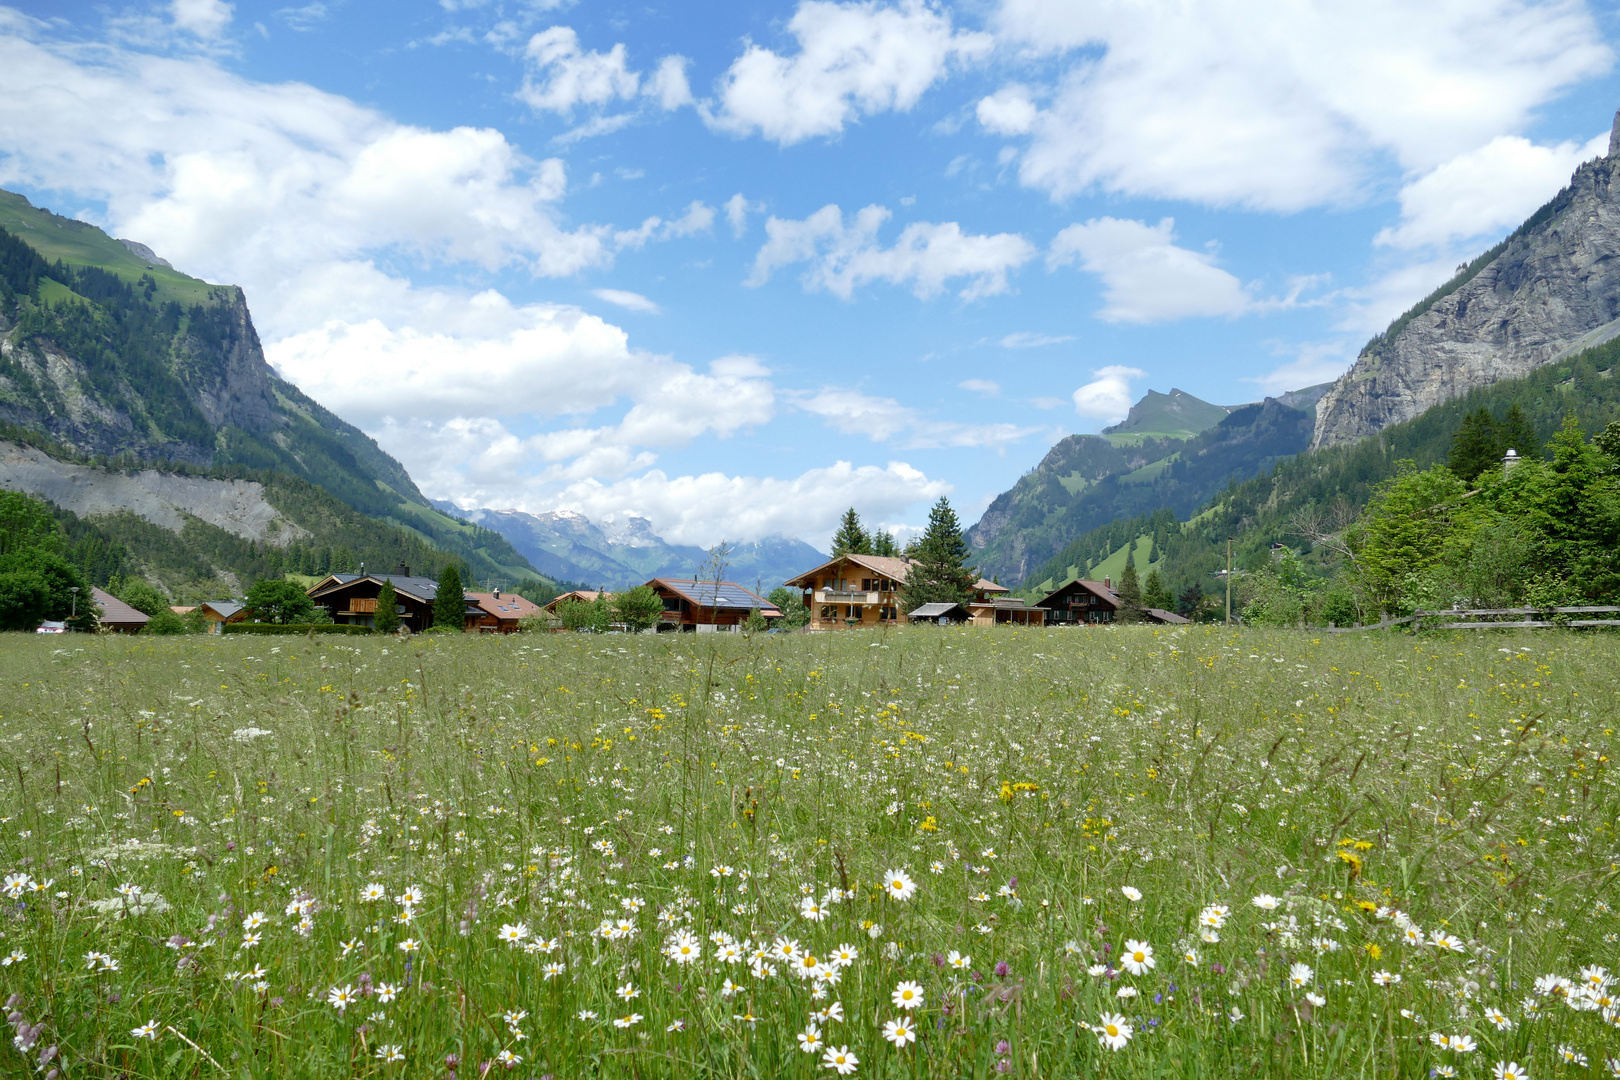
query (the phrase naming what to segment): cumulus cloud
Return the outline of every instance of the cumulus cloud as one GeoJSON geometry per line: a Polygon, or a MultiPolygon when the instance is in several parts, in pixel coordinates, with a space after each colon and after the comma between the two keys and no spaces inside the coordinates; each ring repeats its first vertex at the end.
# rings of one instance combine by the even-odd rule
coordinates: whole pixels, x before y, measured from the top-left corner
{"type": "Polygon", "coordinates": [[[625,309],[648,314],[658,314],[662,311],[658,304],[641,294],[630,291],[607,288],[599,288],[591,291],[597,298],[625,309]]]}
{"type": "Polygon", "coordinates": [[[891,5],[874,2],[844,4],[804,0],[786,27],[798,44],[798,52],[785,56],[752,42],[719,81],[717,105],[705,110],[706,121],[716,129],[738,135],[758,134],[783,145],[836,134],[863,115],[910,110],[951,65],[985,56],[994,44],[988,35],[953,31],[949,14],[918,0],[891,5]]]}
{"type": "Polygon", "coordinates": [[[628,69],[628,51],[623,43],[616,44],[606,53],[582,49],[577,32],[570,27],[554,26],[532,36],[524,51],[530,67],[517,96],[536,111],[548,111],[567,116],[579,105],[597,106],[634,98],[640,90],[640,75],[628,69]]]}
{"type": "Polygon", "coordinates": [[[171,15],[176,27],[204,38],[216,38],[222,35],[232,21],[235,6],[222,0],[172,0],[170,7],[171,15]]]}
{"type": "Polygon", "coordinates": [[[1120,193],[1287,210],[1356,199],[1370,162],[1386,154],[1406,170],[1425,172],[1502,134],[1523,129],[1537,108],[1565,88],[1609,68],[1613,56],[1587,6],[1578,0],[1447,0],[1415,5],[1399,0],[1372,0],[1354,5],[1315,0],[1276,7],[1259,20],[1248,0],[1218,0],[1192,5],[1166,0],[1003,0],[993,24],[1005,45],[1054,58],[1062,67],[1049,103],[1035,118],[1019,166],[1022,182],[1061,199],[1093,188],[1120,193]]]}
{"type": "Polygon", "coordinates": [[[840,433],[864,435],[874,441],[883,442],[903,434],[905,445],[911,448],[1002,448],[1027,437],[1040,429],[1008,423],[966,423],[929,418],[891,398],[871,396],[850,388],[825,387],[816,392],[791,395],[792,404],[799,409],[817,416],[840,433]]]}
{"type": "Polygon", "coordinates": [[[1105,321],[1147,323],[1193,316],[1233,316],[1252,310],[1254,302],[1237,277],[1217,266],[1213,255],[1175,246],[1172,218],[1165,218],[1153,227],[1141,221],[1105,217],[1066,227],[1053,240],[1047,262],[1050,269],[1079,261],[1082,268],[1102,278],[1105,303],[1097,315],[1105,321]]]}
{"type": "Polygon", "coordinates": [[[808,290],[824,289],[848,300],[856,288],[876,281],[910,288],[920,299],[939,295],[949,280],[968,278],[959,295],[967,301],[1008,291],[1007,274],[1035,256],[1035,247],[1018,234],[973,235],[964,233],[958,223],[912,223],[905,228],[892,247],[883,247],[876,236],[881,226],[892,216],[890,210],[876,205],[864,208],[846,225],[841,209],[831,204],[802,220],[770,218],[766,222],[767,241],[757,254],[748,284],[762,285],[776,269],[802,262],[811,263],[802,280],[808,290]]]}
{"type": "Polygon", "coordinates": [[[647,218],[636,229],[620,231],[613,236],[618,247],[639,249],[651,240],[666,240],[690,236],[709,231],[712,227],[715,216],[715,210],[700,201],[693,201],[681,217],[668,221],[656,216],[647,218]]]}
{"type": "Polygon", "coordinates": [[[1134,400],[1130,384],[1131,380],[1145,377],[1146,373],[1140,369],[1119,365],[1110,365],[1093,371],[1094,379],[1073,391],[1072,398],[1076,412],[1082,416],[1112,424],[1125,418],[1134,400]]]}
{"type": "Polygon", "coordinates": [[[976,107],[976,116],[980,124],[990,132],[1002,135],[1026,135],[1033,127],[1038,115],[1037,107],[1031,99],[1029,89],[1022,85],[1014,84],[980,100],[976,107]]]}
{"type": "Polygon", "coordinates": [[[740,239],[746,232],[748,215],[765,211],[764,202],[750,202],[740,191],[726,201],[723,207],[734,238],[740,239]]]}
{"type": "Polygon", "coordinates": [[[1582,162],[1607,153],[1607,131],[1582,144],[1566,142],[1551,146],[1537,145],[1520,136],[1500,136],[1481,147],[1458,156],[1405,184],[1400,191],[1401,219],[1399,225],[1380,230],[1374,243],[1404,249],[1448,245],[1454,242],[1501,231],[1519,224],[1566,183],[1571,173],[1582,162]]]}

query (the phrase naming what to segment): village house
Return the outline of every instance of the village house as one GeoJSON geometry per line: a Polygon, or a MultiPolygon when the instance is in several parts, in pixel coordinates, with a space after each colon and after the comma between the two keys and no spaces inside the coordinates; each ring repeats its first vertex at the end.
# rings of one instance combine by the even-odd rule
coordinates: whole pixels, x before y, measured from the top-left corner
{"type": "Polygon", "coordinates": [[[325,608],[336,624],[374,626],[379,593],[385,581],[392,583],[396,594],[396,609],[400,617],[400,624],[413,632],[421,632],[433,625],[435,600],[438,587],[437,580],[411,575],[409,566],[399,565],[393,574],[329,574],[308,589],[307,593],[317,606],[325,608]]]}
{"type": "Polygon", "coordinates": [[[466,592],[468,603],[466,628],[469,632],[486,633],[512,633],[518,631],[520,621],[524,618],[542,613],[542,609],[528,599],[513,593],[504,594],[498,589],[488,593],[466,592]]]}
{"type": "Polygon", "coordinates": [[[655,578],[645,584],[656,592],[663,601],[664,611],[656,628],[659,632],[674,631],[710,632],[739,630],[751,611],[757,609],[768,620],[780,619],[782,614],[770,601],[735,583],[678,579],[655,578]]]}
{"type": "Polygon", "coordinates": [[[99,588],[93,586],[91,590],[93,600],[99,610],[99,626],[104,631],[118,633],[138,633],[145,627],[149,620],[148,616],[99,588]]]}
{"type": "MultiPolygon", "coordinates": [[[[1054,626],[1097,625],[1112,623],[1122,602],[1110,578],[1101,580],[1073,579],[1036,602],[1034,607],[1046,609],[1045,624],[1054,626]]],[[[1189,620],[1173,612],[1156,608],[1150,608],[1145,610],[1147,621],[1165,624],[1186,624],[1189,620]]]]}
{"type": "Polygon", "coordinates": [[[224,625],[242,621],[248,617],[250,611],[242,603],[231,601],[206,601],[194,606],[171,606],[171,611],[180,616],[185,616],[200,610],[205,633],[221,634],[224,625]]]}
{"type": "Polygon", "coordinates": [[[988,597],[971,601],[967,605],[971,624],[977,626],[1011,625],[1040,627],[1045,625],[1047,610],[1041,607],[1028,605],[1024,599],[1016,597],[988,597]]]}
{"type": "MultiPolygon", "coordinates": [[[[839,556],[786,582],[786,586],[802,588],[811,631],[899,624],[907,620],[900,608],[900,592],[905,582],[910,562],[906,558],[853,554],[839,556]]],[[[995,595],[1008,593],[1006,588],[982,578],[976,583],[970,604],[987,602],[995,595]]]]}
{"type": "Polygon", "coordinates": [[[560,595],[544,605],[541,610],[550,615],[556,615],[559,606],[568,601],[579,601],[587,603],[594,603],[599,596],[603,595],[601,591],[589,590],[574,590],[560,595]]]}

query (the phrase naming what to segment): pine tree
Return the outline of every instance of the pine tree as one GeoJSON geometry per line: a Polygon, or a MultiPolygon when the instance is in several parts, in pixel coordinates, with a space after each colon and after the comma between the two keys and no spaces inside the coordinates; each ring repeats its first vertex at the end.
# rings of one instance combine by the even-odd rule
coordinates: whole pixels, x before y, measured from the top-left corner
{"type": "Polygon", "coordinates": [[[453,563],[446,565],[441,574],[435,598],[434,625],[458,632],[465,629],[465,594],[458,569],[453,563]]]}
{"type": "Polygon", "coordinates": [[[1514,449],[1519,458],[1540,459],[1544,446],[1537,436],[1534,425],[1516,402],[1509,409],[1498,428],[1497,457],[1499,461],[1507,449],[1514,449]]]}
{"type": "Polygon", "coordinates": [[[1142,603],[1145,608],[1157,608],[1163,610],[1169,610],[1174,602],[1171,594],[1164,584],[1158,568],[1151,568],[1142,585],[1142,603]]]}
{"type": "Polygon", "coordinates": [[[926,530],[917,543],[902,594],[903,609],[908,613],[929,602],[965,603],[972,598],[976,575],[964,565],[970,553],[957,517],[943,495],[931,510],[926,530]]]}
{"type": "Polygon", "coordinates": [[[379,591],[373,625],[377,633],[390,634],[397,632],[401,621],[397,609],[398,604],[396,591],[390,580],[385,579],[379,591]]]}
{"type": "Polygon", "coordinates": [[[871,539],[862,526],[857,512],[852,506],[843,514],[839,528],[832,541],[832,557],[837,558],[846,554],[872,554],[872,544],[871,539]]]}
{"type": "Polygon", "coordinates": [[[885,530],[878,530],[872,537],[872,554],[885,557],[897,557],[901,556],[901,550],[892,532],[885,530]]]}
{"type": "Polygon", "coordinates": [[[1457,477],[1470,484],[1483,473],[1497,466],[1503,453],[1503,435],[1489,411],[1482,407],[1466,416],[1453,438],[1447,462],[1448,467],[1457,477]]]}
{"type": "Polygon", "coordinates": [[[1128,553],[1127,561],[1115,591],[1121,602],[1115,614],[1115,622],[1126,623],[1142,622],[1145,618],[1145,611],[1138,574],[1132,558],[1128,553]]]}

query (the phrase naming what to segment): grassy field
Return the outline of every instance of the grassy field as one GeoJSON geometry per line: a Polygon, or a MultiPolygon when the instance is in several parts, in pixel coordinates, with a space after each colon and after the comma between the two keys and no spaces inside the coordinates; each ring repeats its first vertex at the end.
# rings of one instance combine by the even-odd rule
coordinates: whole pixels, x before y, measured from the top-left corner
{"type": "Polygon", "coordinates": [[[773,1077],[1491,1077],[1592,1077],[1620,1070],[1611,970],[1620,969],[1614,735],[1620,704],[1620,639],[1569,634],[1335,638],[1210,628],[1020,631],[913,629],[881,635],[350,639],[23,637],[0,640],[0,868],[5,869],[0,980],[17,1049],[3,1051],[7,1075],[57,1077],[773,1077]]]}

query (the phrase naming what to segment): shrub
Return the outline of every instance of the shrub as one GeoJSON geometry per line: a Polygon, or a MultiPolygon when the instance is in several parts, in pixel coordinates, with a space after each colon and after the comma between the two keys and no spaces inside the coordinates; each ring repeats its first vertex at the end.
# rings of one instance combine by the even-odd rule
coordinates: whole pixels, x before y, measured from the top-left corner
{"type": "Polygon", "coordinates": [[[240,622],[225,625],[222,632],[229,634],[287,635],[308,634],[358,634],[362,635],[375,633],[371,627],[335,623],[323,624],[304,623],[300,624],[255,623],[240,622]]]}

